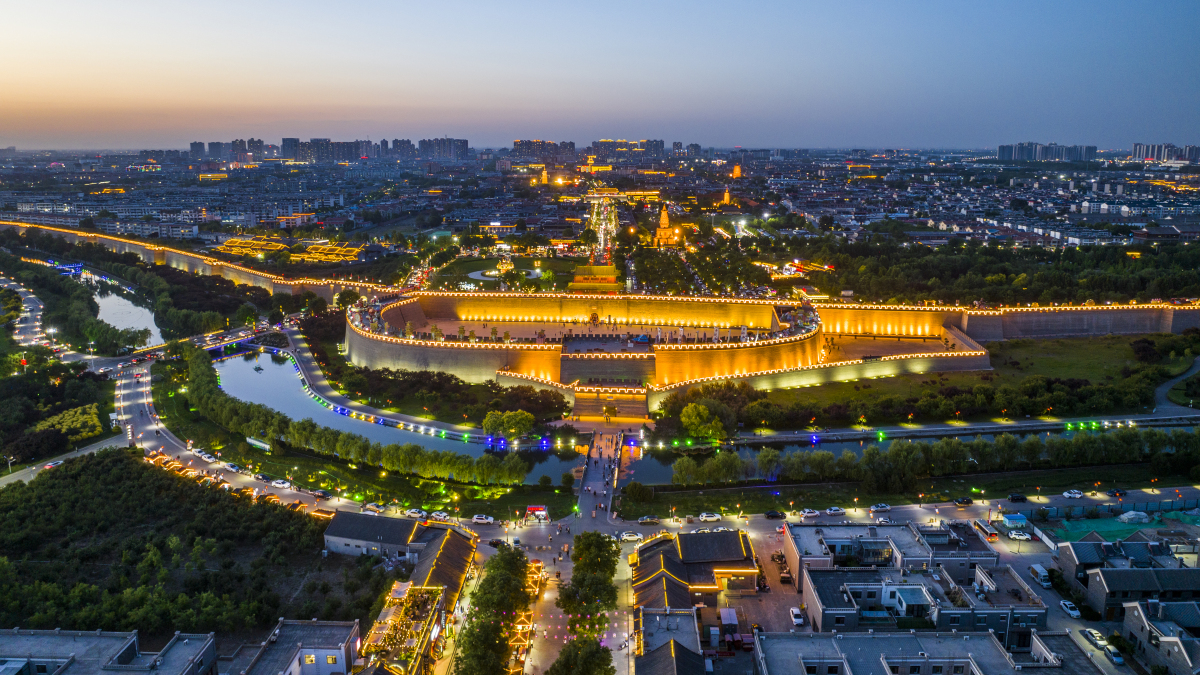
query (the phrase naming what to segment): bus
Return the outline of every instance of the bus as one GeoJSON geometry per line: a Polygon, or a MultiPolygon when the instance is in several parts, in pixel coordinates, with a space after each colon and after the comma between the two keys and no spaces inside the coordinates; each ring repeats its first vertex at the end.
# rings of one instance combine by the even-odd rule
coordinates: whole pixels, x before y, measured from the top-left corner
{"type": "Polygon", "coordinates": [[[982,519],[975,519],[973,521],[975,529],[985,536],[988,541],[993,542],[998,539],[998,531],[986,521],[982,519]]]}

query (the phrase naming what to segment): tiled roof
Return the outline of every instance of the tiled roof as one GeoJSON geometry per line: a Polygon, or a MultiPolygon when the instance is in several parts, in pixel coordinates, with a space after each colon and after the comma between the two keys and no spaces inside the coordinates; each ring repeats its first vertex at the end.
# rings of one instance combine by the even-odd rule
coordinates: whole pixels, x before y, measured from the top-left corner
{"type": "Polygon", "coordinates": [[[403,518],[394,518],[342,511],[336,511],[324,535],[340,538],[394,546],[406,546],[417,524],[414,520],[403,518]]]}
{"type": "Polygon", "coordinates": [[[705,660],[700,654],[693,652],[673,639],[654,650],[636,659],[634,671],[641,675],[691,675],[705,672],[705,660]]]}

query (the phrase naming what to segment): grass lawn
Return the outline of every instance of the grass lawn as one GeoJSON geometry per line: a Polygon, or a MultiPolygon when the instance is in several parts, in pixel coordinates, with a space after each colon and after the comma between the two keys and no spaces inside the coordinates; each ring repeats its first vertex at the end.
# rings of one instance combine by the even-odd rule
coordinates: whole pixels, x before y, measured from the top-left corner
{"type": "MultiPolygon", "coordinates": [[[[545,257],[540,258],[521,256],[515,256],[511,259],[517,269],[531,270],[535,268],[535,261],[539,261],[544,276],[548,271],[553,272],[559,287],[565,288],[564,284],[572,280],[572,271],[578,264],[586,264],[586,259],[574,258],[545,257]]],[[[500,260],[497,256],[487,258],[463,258],[455,260],[444,267],[431,279],[431,284],[435,287],[453,278],[456,273],[460,272],[464,274],[485,270],[494,269],[500,260]]],[[[481,290],[499,290],[499,280],[470,281],[480,286],[481,290]]]]}
{"type": "Polygon", "coordinates": [[[1195,375],[1190,378],[1184,380],[1176,384],[1167,392],[1167,399],[1176,404],[1191,407],[1194,403],[1196,397],[1187,395],[1186,386],[1188,381],[1196,381],[1200,380],[1200,375],[1195,375]]]}
{"type": "Polygon", "coordinates": [[[852,510],[857,496],[859,509],[881,502],[893,505],[936,502],[944,503],[959,497],[1002,499],[1014,491],[1029,495],[1046,494],[1057,494],[1069,489],[1089,490],[1105,490],[1115,487],[1134,489],[1177,484],[1188,481],[1183,477],[1163,477],[1152,474],[1149,463],[1106,467],[1071,468],[929,479],[920,483],[920,491],[909,494],[870,494],[862,492],[856,483],[721,489],[718,485],[685,492],[656,492],[654,500],[646,503],[625,501],[614,507],[626,520],[652,514],[662,518],[671,516],[671,507],[675,507],[675,516],[696,515],[701,512],[738,513],[739,507],[746,513],[762,513],[771,509],[786,511],[810,508],[821,510],[834,505],[852,510]],[[1163,478],[1165,482],[1151,483],[1153,478],[1163,478]]]}
{"type": "Polygon", "coordinates": [[[186,382],[186,363],[160,360],[152,365],[154,403],[165,426],[180,439],[195,441],[196,445],[216,454],[223,460],[251,468],[272,478],[288,478],[301,487],[326,490],[358,503],[375,502],[382,504],[394,503],[405,508],[417,506],[431,512],[441,510],[453,514],[457,503],[460,513],[469,516],[478,512],[498,518],[510,516],[514,508],[524,509],[528,505],[547,505],[553,513],[564,514],[574,506],[576,500],[569,490],[564,493],[557,488],[546,490],[536,486],[481,486],[429,479],[386,471],[378,467],[357,466],[336,458],[315,455],[305,451],[293,450],[282,456],[261,451],[245,442],[244,436],[227,431],[192,410],[185,395],[177,391],[186,382]]]}
{"type": "MultiPolygon", "coordinates": [[[[1041,340],[1018,340],[987,343],[993,371],[975,371],[904,375],[851,382],[838,382],[812,387],[771,391],[767,399],[783,406],[800,400],[820,408],[833,404],[843,404],[866,397],[882,398],[888,396],[904,398],[919,398],[923,391],[952,386],[969,389],[982,383],[996,387],[1006,384],[1016,384],[1029,376],[1040,375],[1050,378],[1081,378],[1096,383],[1118,378],[1121,368],[1138,366],[1129,343],[1141,336],[1104,336],[1083,338],[1061,338],[1041,340]]],[[[1166,358],[1160,363],[1174,375],[1185,371],[1193,360],[1184,356],[1173,359],[1166,358]]],[[[990,419],[991,415],[984,414],[976,419],[990,419]]]]}

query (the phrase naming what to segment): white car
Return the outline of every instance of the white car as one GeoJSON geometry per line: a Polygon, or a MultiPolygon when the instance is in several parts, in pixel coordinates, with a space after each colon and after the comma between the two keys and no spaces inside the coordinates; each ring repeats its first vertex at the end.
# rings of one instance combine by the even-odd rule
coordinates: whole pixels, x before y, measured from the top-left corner
{"type": "Polygon", "coordinates": [[[419,519],[423,519],[427,517],[427,512],[418,508],[411,508],[404,512],[406,516],[419,519]]]}
{"type": "Polygon", "coordinates": [[[1032,537],[1029,533],[1019,530],[1011,530],[1008,532],[1008,536],[1011,540],[1020,541],[1031,541],[1032,537]]]}
{"type": "Polygon", "coordinates": [[[820,512],[816,510],[807,508],[802,510],[800,514],[802,518],[816,517],[820,517],[820,512]]]}
{"type": "Polygon", "coordinates": [[[624,542],[640,542],[643,540],[643,536],[641,533],[630,531],[626,531],[628,532],[623,532],[620,536],[620,540],[624,542]]]}
{"type": "Polygon", "coordinates": [[[472,522],[475,524],[483,524],[490,525],[494,523],[494,518],[490,516],[479,514],[473,515],[472,522]]]}
{"type": "Polygon", "coordinates": [[[825,514],[831,516],[838,516],[843,515],[846,513],[844,509],[840,507],[836,506],[832,506],[827,508],[825,514]]]}
{"type": "Polygon", "coordinates": [[[714,529],[713,527],[713,532],[731,532],[736,531],[732,528],[724,527],[715,527],[714,529]]]}
{"type": "Polygon", "coordinates": [[[798,607],[793,607],[789,609],[791,620],[794,626],[804,626],[804,615],[798,607]]]}
{"type": "Polygon", "coordinates": [[[1108,644],[1106,638],[1097,629],[1083,629],[1083,633],[1089,642],[1091,642],[1096,647],[1101,649],[1108,644]]]}
{"type": "Polygon", "coordinates": [[[876,524],[880,525],[887,524],[891,524],[892,522],[889,518],[883,517],[885,518],[879,518],[876,522],[876,524]]]}
{"type": "Polygon", "coordinates": [[[1066,600],[1060,601],[1060,606],[1067,615],[1072,618],[1077,619],[1081,618],[1081,613],[1077,606],[1073,602],[1066,600]]]}
{"type": "Polygon", "coordinates": [[[286,480],[282,479],[277,479],[272,481],[271,481],[270,485],[273,487],[284,489],[292,488],[291,483],[286,480]]]}
{"type": "Polygon", "coordinates": [[[372,512],[377,513],[381,513],[384,511],[384,507],[376,503],[368,503],[363,506],[363,510],[372,512]]]}
{"type": "Polygon", "coordinates": [[[708,528],[697,528],[692,530],[692,533],[709,533],[712,531],[708,528]]]}
{"type": "Polygon", "coordinates": [[[431,518],[434,520],[443,521],[447,521],[451,520],[451,517],[447,512],[437,511],[431,514],[431,518]]]}
{"type": "Polygon", "coordinates": [[[1066,498],[1075,499],[1083,498],[1084,494],[1078,490],[1069,490],[1061,494],[1066,498]]]}
{"type": "Polygon", "coordinates": [[[234,463],[230,462],[226,462],[223,466],[227,470],[240,473],[242,469],[234,463]]]}
{"type": "Polygon", "coordinates": [[[713,513],[699,513],[699,520],[702,522],[713,522],[722,520],[721,515],[713,513]]]}
{"type": "Polygon", "coordinates": [[[869,512],[873,514],[883,512],[889,512],[891,509],[890,505],[883,503],[873,505],[869,508],[869,512]]]}

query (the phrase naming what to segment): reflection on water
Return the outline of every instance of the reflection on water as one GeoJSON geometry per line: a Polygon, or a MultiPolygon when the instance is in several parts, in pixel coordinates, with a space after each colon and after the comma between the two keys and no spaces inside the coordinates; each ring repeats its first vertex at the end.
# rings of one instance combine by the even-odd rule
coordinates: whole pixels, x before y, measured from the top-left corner
{"type": "Polygon", "coordinates": [[[93,295],[99,306],[98,318],[119,329],[129,329],[138,330],[147,329],[151,332],[147,345],[158,345],[164,342],[160,332],[154,321],[153,313],[150,309],[139,306],[119,294],[110,291],[101,283],[93,295]]]}
{"type": "MultiPolygon", "coordinates": [[[[310,418],[319,425],[364,436],[374,442],[385,444],[415,443],[428,449],[466,454],[478,458],[486,452],[484,445],[451,440],[373,423],[334,413],[312,399],[301,388],[301,382],[295,368],[286,357],[254,352],[214,363],[223,390],[235,398],[268,406],[296,420],[310,418]]],[[[542,475],[548,475],[557,486],[562,473],[569,472],[582,462],[579,456],[568,453],[559,456],[551,449],[547,451],[522,451],[518,455],[532,467],[526,479],[527,483],[536,483],[542,475]]]]}

